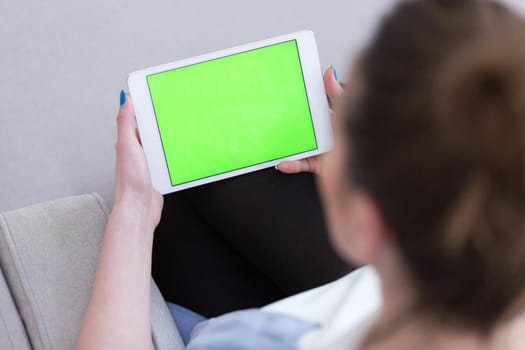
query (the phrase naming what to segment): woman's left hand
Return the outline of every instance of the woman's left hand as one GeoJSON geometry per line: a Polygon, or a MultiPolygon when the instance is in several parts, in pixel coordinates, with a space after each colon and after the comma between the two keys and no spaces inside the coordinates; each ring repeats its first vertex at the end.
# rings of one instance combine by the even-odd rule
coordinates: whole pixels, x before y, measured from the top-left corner
{"type": "Polygon", "coordinates": [[[117,119],[118,129],[118,136],[116,146],[116,173],[115,206],[124,206],[139,209],[144,216],[141,218],[154,228],[159,222],[163,204],[163,198],[161,194],[153,188],[150,177],[149,169],[145,156],[135,125],[135,117],[133,105],[129,95],[122,93],[121,100],[123,103],[120,108],[117,119]]]}
{"type": "MultiPolygon", "coordinates": [[[[321,175],[322,171],[321,161],[322,155],[319,155],[295,161],[282,161],[276,168],[283,173],[290,174],[294,174],[304,172],[309,172],[317,175],[321,175]]],[[[330,67],[325,72],[323,76],[325,89],[328,97],[332,105],[336,104],[336,100],[343,94],[343,89],[340,83],[338,82],[334,68],[330,67]]],[[[329,111],[333,116],[333,110],[329,111]]]]}

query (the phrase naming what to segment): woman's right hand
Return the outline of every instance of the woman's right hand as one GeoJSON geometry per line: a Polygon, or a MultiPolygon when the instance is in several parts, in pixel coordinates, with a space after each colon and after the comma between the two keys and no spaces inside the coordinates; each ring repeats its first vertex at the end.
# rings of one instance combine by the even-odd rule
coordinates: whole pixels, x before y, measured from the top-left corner
{"type": "MultiPolygon", "coordinates": [[[[322,155],[311,157],[295,161],[282,161],[276,168],[283,173],[290,174],[305,172],[310,172],[319,175],[321,174],[321,163],[320,159],[322,155]]],[[[337,81],[335,72],[333,67],[329,67],[324,74],[324,83],[327,95],[332,105],[334,105],[338,97],[343,93],[343,89],[339,82],[337,81]]],[[[333,111],[331,110],[331,115],[333,115],[333,111]]]]}
{"type": "Polygon", "coordinates": [[[122,91],[120,99],[121,105],[117,118],[118,134],[116,146],[116,180],[114,205],[108,220],[91,295],[77,343],[77,349],[85,350],[100,349],[152,349],[151,338],[150,304],[152,244],[154,230],[160,219],[163,202],[163,196],[153,188],[145,155],[135,128],[135,117],[131,98],[122,91]]]}

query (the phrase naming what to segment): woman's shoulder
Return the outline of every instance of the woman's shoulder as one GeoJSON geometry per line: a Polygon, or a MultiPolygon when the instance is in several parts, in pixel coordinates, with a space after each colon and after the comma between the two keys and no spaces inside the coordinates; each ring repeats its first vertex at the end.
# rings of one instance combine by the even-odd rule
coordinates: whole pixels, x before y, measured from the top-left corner
{"type": "Polygon", "coordinates": [[[306,350],[313,349],[353,349],[357,348],[371,325],[382,303],[380,280],[375,270],[371,267],[363,267],[333,282],[315,289],[281,301],[267,307],[266,309],[286,313],[302,319],[318,323],[319,327],[305,334],[299,341],[298,348],[306,350]]]}

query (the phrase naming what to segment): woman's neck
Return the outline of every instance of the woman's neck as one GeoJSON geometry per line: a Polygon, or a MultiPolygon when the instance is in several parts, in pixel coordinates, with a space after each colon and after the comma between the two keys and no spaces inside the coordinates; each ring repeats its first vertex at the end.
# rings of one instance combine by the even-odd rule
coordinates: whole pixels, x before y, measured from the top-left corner
{"type": "Polygon", "coordinates": [[[383,297],[383,304],[381,312],[377,321],[370,332],[364,343],[363,350],[401,349],[405,350],[418,349],[432,350],[436,349],[459,350],[471,350],[490,349],[491,341],[475,332],[456,326],[448,322],[439,322],[428,313],[415,306],[418,299],[416,290],[413,283],[406,273],[406,268],[402,266],[396,252],[390,252],[384,254],[379,262],[374,264],[381,278],[383,297]]]}
{"type": "Polygon", "coordinates": [[[473,332],[463,331],[458,330],[451,327],[432,325],[425,316],[421,316],[420,320],[417,315],[402,325],[393,325],[394,331],[381,339],[372,339],[374,329],[370,334],[362,349],[363,350],[413,350],[411,349],[440,350],[522,350],[525,343],[525,316],[519,316],[506,324],[499,327],[492,336],[483,337],[473,332]]]}
{"type": "Polygon", "coordinates": [[[379,331],[374,327],[364,345],[363,350],[417,350],[421,349],[430,350],[488,350],[492,348],[489,340],[485,339],[473,332],[468,332],[431,324],[424,316],[414,315],[408,319],[401,320],[399,324],[387,323],[395,319],[390,318],[385,319],[381,318],[375,326],[381,327],[379,331]],[[392,331],[388,332],[388,326],[392,327],[392,331]],[[375,335],[379,335],[379,337],[374,339],[375,335]]]}

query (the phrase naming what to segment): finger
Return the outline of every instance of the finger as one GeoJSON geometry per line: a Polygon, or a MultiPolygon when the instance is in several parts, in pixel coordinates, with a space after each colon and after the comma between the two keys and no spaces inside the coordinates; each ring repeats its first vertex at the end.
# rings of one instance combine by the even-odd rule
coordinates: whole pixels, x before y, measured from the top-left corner
{"type": "Polygon", "coordinates": [[[135,131],[134,112],[133,106],[131,101],[130,96],[121,92],[121,102],[123,102],[119,110],[117,119],[118,127],[118,140],[129,140],[136,139],[135,131]]]}
{"type": "Polygon", "coordinates": [[[278,164],[277,169],[283,173],[290,174],[292,174],[304,172],[310,172],[314,171],[311,168],[311,163],[307,161],[309,160],[303,159],[304,160],[292,161],[285,161],[278,164]]]}
{"type": "Polygon", "coordinates": [[[331,104],[334,104],[337,98],[343,93],[343,89],[339,82],[337,81],[335,77],[334,69],[335,68],[331,67],[325,71],[323,78],[326,92],[330,100],[331,104]]]}

